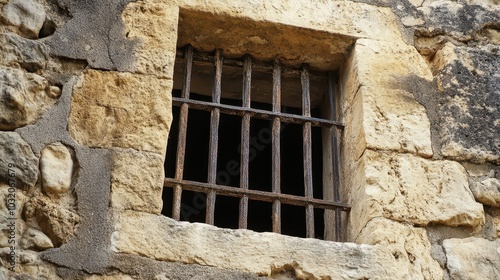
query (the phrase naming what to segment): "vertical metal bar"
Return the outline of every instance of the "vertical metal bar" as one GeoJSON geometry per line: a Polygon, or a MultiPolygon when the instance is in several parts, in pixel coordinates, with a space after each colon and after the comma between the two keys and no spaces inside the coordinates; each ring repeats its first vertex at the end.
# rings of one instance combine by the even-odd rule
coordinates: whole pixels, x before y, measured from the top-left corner
{"type": "MultiPolygon", "coordinates": [[[[245,189],[249,189],[249,155],[250,121],[250,114],[245,114],[242,121],[241,140],[240,179],[240,188],[245,189]]],[[[243,82],[242,103],[242,107],[246,108],[250,108],[251,98],[251,83],[252,61],[249,55],[245,57],[243,72],[243,82]]],[[[247,229],[248,213],[248,196],[244,195],[240,200],[239,223],[239,229],[247,229]]]]}
{"type": "MultiPolygon", "coordinates": [[[[208,176],[208,184],[216,184],[217,161],[218,145],[218,132],[220,116],[220,108],[213,108],[211,112],[210,134],[209,153],[208,176]]],[[[214,84],[212,94],[212,102],[216,104],[220,104],[221,92],[222,61],[222,51],[218,48],[215,53],[214,60],[215,73],[214,84]]],[[[213,225],[214,221],[215,204],[216,196],[214,191],[209,191],[207,198],[206,223],[213,225]]]]}
{"type": "MultiPolygon", "coordinates": [[[[333,186],[334,202],[340,202],[340,177],[339,172],[338,157],[337,128],[333,125],[331,129],[332,137],[332,150],[333,154],[332,158],[333,174],[332,178],[333,180],[333,186]]],[[[334,91],[335,89],[335,78],[333,72],[328,72],[328,91],[329,95],[331,116],[331,120],[335,120],[337,117],[334,91]]],[[[340,241],[341,229],[341,210],[337,208],[335,211],[335,241],[340,241]]]]}
{"type": "MultiPolygon", "coordinates": [[[[274,117],[272,124],[272,193],[281,193],[280,182],[280,131],[281,123],[279,117],[274,117]]],[[[273,67],[273,112],[281,112],[281,67],[279,61],[275,60],[273,67]]],[[[281,233],[281,200],[274,200],[272,207],[272,216],[273,232],[281,233]]]]}
{"type": "MultiPolygon", "coordinates": [[[[303,127],[303,148],[304,170],[305,197],[313,198],[312,165],[311,122],[306,122],[303,127]]],[[[310,110],[310,87],[309,74],[307,65],[304,65],[301,73],[302,95],[302,115],[308,117],[311,115],[310,110]]],[[[308,204],[306,208],[306,237],[310,238],[314,238],[314,209],[312,205],[308,204]]]]}
{"type": "MultiPolygon", "coordinates": [[[[188,104],[182,104],[180,112],[177,152],[176,165],[175,180],[182,180],[183,177],[185,154],[187,125],[188,119],[188,104]]],[[[188,99],[190,92],[192,68],[193,52],[191,45],[187,45],[185,49],[184,58],[185,58],[184,81],[182,91],[182,98],[188,99]]],[[[172,218],[176,220],[180,220],[181,201],[182,189],[181,185],[175,185],[173,192],[172,218]]]]}

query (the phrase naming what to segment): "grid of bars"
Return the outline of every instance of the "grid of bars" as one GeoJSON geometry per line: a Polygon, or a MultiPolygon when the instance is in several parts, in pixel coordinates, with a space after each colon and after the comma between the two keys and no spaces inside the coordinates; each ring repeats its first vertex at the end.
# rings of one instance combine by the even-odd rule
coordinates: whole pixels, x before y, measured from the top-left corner
{"type": "MultiPolygon", "coordinates": [[[[335,239],[339,242],[341,218],[341,211],[349,211],[349,205],[340,202],[339,187],[339,178],[336,129],[343,129],[343,124],[332,119],[335,115],[334,92],[334,80],[332,72],[328,74],[328,91],[330,103],[330,120],[311,117],[310,98],[309,87],[310,83],[308,66],[304,65],[300,71],[300,75],[302,87],[302,115],[294,115],[281,112],[281,77],[283,68],[276,59],[272,66],[273,87],[272,106],[272,111],[251,108],[251,91],[252,67],[254,63],[249,55],[245,56],[242,64],[243,72],[242,106],[236,106],[221,104],[221,86],[223,59],[222,51],[217,49],[213,57],[197,56],[197,59],[213,62],[215,71],[214,84],[212,92],[212,103],[189,99],[193,59],[193,48],[188,44],[181,53],[184,57],[185,62],[184,75],[181,97],[173,97],[173,106],[180,106],[179,127],[175,178],[165,178],[164,186],[173,188],[172,219],[180,220],[182,190],[186,190],[207,193],[207,205],[205,223],[214,225],[216,195],[222,195],[240,198],[239,211],[239,228],[246,229],[248,218],[248,204],[249,200],[272,202],[272,231],[281,234],[281,205],[286,204],[306,207],[306,237],[314,239],[314,207],[334,211],[335,223],[335,239]],[[208,176],[207,183],[183,180],[188,112],[189,108],[211,112],[210,129],[208,176]],[[298,196],[281,193],[280,172],[280,127],[282,122],[303,125],[303,147],[305,196],[298,196]],[[216,184],[219,121],[221,113],[242,116],[241,137],[240,187],[238,188],[216,184]],[[272,121],[272,191],[268,192],[249,189],[249,180],[250,118],[258,118],[272,121]],[[328,129],[331,141],[331,149],[333,153],[330,173],[333,187],[333,200],[317,199],[313,197],[311,132],[311,126],[320,126],[328,129]]],[[[227,63],[241,63],[233,61],[227,63]]],[[[325,217],[325,227],[327,222],[325,217]]]]}

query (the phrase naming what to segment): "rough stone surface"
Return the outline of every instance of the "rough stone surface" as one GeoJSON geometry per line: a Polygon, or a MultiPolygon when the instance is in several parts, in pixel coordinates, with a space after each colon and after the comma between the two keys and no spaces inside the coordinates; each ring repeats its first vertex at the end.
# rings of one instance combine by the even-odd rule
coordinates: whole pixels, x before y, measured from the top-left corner
{"type": "Polygon", "coordinates": [[[35,72],[42,69],[47,65],[48,55],[47,47],[42,43],[37,41],[26,39],[15,34],[4,33],[0,33],[0,65],[17,68],[23,68],[29,72],[35,72]]]}
{"type": "Polygon", "coordinates": [[[28,188],[34,186],[38,178],[38,158],[33,153],[30,146],[16,133],[12,132],[0,132],[0,170],[4,170],[0,174],[0,182],[10,185],[14,184],[17,188],[28,188]]]}
{"type": "Polygon", "coordinates": [[[491,241],[486,239],[471,237],[470,238],[460,239],[456,238],[444,240],[443,245],[447,258],[447,267],[451,279],[500,279],[500,240],[491,241]]]}
{"type": "Polygon", "coordinates": [[[4,67],[0,66],[0,130],[10,130],[30,124],[36,121],[45,111],[56,103],[57,99],[60,95],[60,89],[50,85],[46,79],[36,74],[28,73],[18,69],[4,67]]]}
{"type": "Polygon", "coordinates": [[[3,225],[0,229],[0,247],[10,247],[9,239],[11,239],[13,235],[15,240],[18,244],[21,240],[22,233],[26,230],[26,226],[24,222],[21,218],[21,216],[26,198],[22,191],[18,190],[12,192],[12,188],[9,192],[9,186],[0,182],[0,225],[3,225]],[[13,218],[15,221],[15,227],[10,227],[13,218]],[[14,200],[14,205],[12,204],[14,200]]]}
{"type": "MultiPolygon", "coordinates": [[[[61,278],[57,275],[56,270],[56,266],[47,262],[43,261],[37,253],[29,250],[16,250],[17,259],[15,272],[9,271],[7,265],[0,266],[0,279],[41,279],[60,280],[61,278]]],[[[9,248],[2,248],[0,251],[0,256],[2,260],[6,260],[10,251],[9,248]]]]}
{"type": "Polygon", "coordinates": [[[500,75],[497,69],[500,64],[500,58],[497,47],[485,47],[481,49],[466,47],[453,47],[449,43],[446,48],[436,54],[439,64],[438,83],[444,97],[440,109],[441,116],[440,133],[442,140],[442,154],[448,158],[458,160],[469,160],[480,163],[487,161],[500,164],[500,75]]]}
{"type": "Polygon", "coordinates": [[[55,143],[45,147],[41,152],[40,165],[43,191],[48,194],[53,195],[62,195],[68,192],[71,186],[71,181],[73,173],[73,160],[70,152],[67,147],[60,143],[55,143]]]}
{"type": "Polygon", "coordinates": [[[55,246],[59,246],[68,241],[73,236],[80,221],[80,216],[73,212],[63,208],[52,202],[46,199],[40,198],[31,198],[26,204],[26,214],[27,218],[36,217],[38,224],[41,228],[43,233],[47,235],[55,246]]]}
{"type": "Polygon", "coordinates": [[[476,200],[486,205],[497,207],[500,207],[500,180],[493,178],[488,178],[484,180],[473,184],[471,189],[473,193],[476,200]]]}
{"type": "Polygon", "coordinates": [[[68,124],[71,136],[82,145],[93,147],[114,147],[131,148],[141,151],[153,152],[161,155],[165,155],[168,133],[172,119],[171,106],[171,81],[158,79],[150,75],[134,75],[126,73],[105,72],[89,70],[83,75],[81,84],[75,86],[72,98],[72,104],[68,124]]]}
{"type": "Polygon", "coordinates": [[[399,267],[406,267],[414,279],[442,279],[443,275],[443,271],[438,262],[431,257],[431,244],[428,240],[426,230],[422,228],[416,228],[412,226],[403,224],[382,218],[377,218],[371,220],[362,231],[355,241],[358,243],[383,246],[390,250],[399,267]]]}
{"type": "Polygon", "coordinates": [[[163,78],[173,78],[173,67],[170,66],[174,64],[176,50],[178,18],[179,11],[177,6],[167,1],[162,3],[154,0],[145,0],[147,1],[132,2],[127,5],[122,14],[122,18],[126,25],[126,37],[137,42],[137,46],[133,50],[135,59],[134,64],[134,73],[153,74],[163,78]]]}
{"type": "Polygon", "coordinates": [[[151,153],[139,152],[131,150],[117,151],[113,153],[113,162],[111,182],[111,205],[116,209],[124,209],[148,212],[158,214],[161,212],[163,204],[162,199],[163,181],[164,177],[163,160],[163,156],[151,153]]]}
{"type": "Polygon", "coordinates": [[[407,154],[390,154],[366,150],[359,164],[358,176],[362,176],[357,185],[353,185],[351,201],[352,207],[350,214],[352,236],[355,237],[369,220],[376,217],[384,217],[394,220],[424,226],[430,223],[454,226],[464,225],[469,226],[478,226],[484,223],[484,214],[482,205],[476,202],[468,186],[468,180],[464,169],[460,164],[450,161],[431,161],[407,154]]]}
{"type": "Polygon", "coordinates": [[[20,244],[21,248],[25,249],[40,250],[45,250],[51,248],[55,247],[54,246],[52,242],[49,237],[48,237],[42,232],[38,230],[29,227],[23,235],[20,244]]]}
{"type": "Polygon", "coordinates": [[[136,254],[159,260],[172,261],[234,269],[255,273],[264,276],[282,276],[289,272],[295,273],[299,279],[327,279],[331,277],[337,279],[356,279],[371,278],[374,274],[381,278],[394,277],[409,277],[407,267],[400,267],[394,261],[393,256],[382,247],[378,247],[348,243],[339,243],[285,236],[273,233],[257,233],[247,230],[238,230],[222,229],[205,224],[177,222],[167,217],[130,211],[125,211],[118,218],[112,238],[112,245],[113,251],[127,254],[136,254]]]}
{"type": "Polygon", "coordinates": [[[432,75],[423,59],[414,48],[408,47],[402,44],[382,42],[370,40],[358,40],[355,47],[351,58],[348,62],[346,68],[347,77],[345,79],[343,91],[345,95],[342,107],[347,123],[354,125],[345,133],[349,138],[347,150],[348,157],[358,159],[365,148],[415,153],[425,157],[430,157],[432,153],[430,133],[430,124],[424,107],[416,101],[412,93],[406,90],[399,81],[400,77],[415,76],[422,77],[422,80],[432,80],[432,75]]]}
{"type": "Polygon", "coordinates": [[[3,8],[0,16],[0,20],[7,24],[12,25],[18,27],[20,31],[30,38],[37,38],[39,32],[43,25],[46,15],[45,11],[42,5],[32,0],[10,0],[3,8]]]}

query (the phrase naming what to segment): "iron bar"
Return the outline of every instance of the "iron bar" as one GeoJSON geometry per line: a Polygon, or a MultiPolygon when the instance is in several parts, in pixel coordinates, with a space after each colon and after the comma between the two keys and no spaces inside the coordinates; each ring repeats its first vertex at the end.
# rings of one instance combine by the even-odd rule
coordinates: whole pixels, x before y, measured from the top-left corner
{"type": "MultiPolygon", "coordinates": [[[[208,179],[208,183],[215,184],[216,182],[217,163],[218,147],[218,132],[220,117],[220,112],[218,108],[214,108],[211,112],[210,134],[209,149],[208,179]]],[[[217,49],[215,55],[215,60],[214,64],[215,70],[215,75],[212,96],[212,101],[215,105],[220,103],[221,91],[222,65],[222,53],[220,49],[217,49]]],[[[206,223],[213,225],[214,223],[215,202],[216,198],[215,192],[209,192],[207,198],[206,223]]]]}
{"type": "MultiPolygon", "coordinates": [[[[250,122],[250,115],[245,113],[242,120],[241,139],[241,156],[240,163],[241,161],[240,172],[240,188],[245,189],[249,189],[249,156],[250,122]]],[[[251,82],[252,64],[252,60],[250,56],[245,57],[245,64],[243,70],[243,80],[242,103],[242,108],[250,108],[251,100],[251,82]]],[[[239,223],[239,228],[243,229],[247,229],[248,213],[248,196],[244,195],[240,200],[239,223]]]]}
{"type": "Polygon", "coordinates": [[[306,206],[309,204],[317,208],[326,209],[334,209],[338,208],[342,211],[350,211],[350,206],[344,203],[328,201],[320,199],[311,198],[280,193],[281,194],[250,189],[246,190],[239,188],[229,186],[212,184],[200,182],[184,180],[176,180],[172,178],[165,178],[164,183],[164,187],[172,187],[177,184],[182,185],[183,189],[196,192],[201,192],[206,193],[213,192],[218,195],[222,195],[234,197],[241,197],[245,195],[249,197],[249,199],[267,202],[272,202],[277,199],[283,204],[299,206],[306,206]]]}
{"type": "Polygon", "coordinates": [[[317,118],[284,113],[280,113],[252,108],[244,108],[236,106],[223,104],[214,104],[209,102],[185,99],[177,97],[173,97],[172,100],[174,106],[179,106],[185,103],[188,104],[191,108],[200,110],[211,111],[215,109],[219,109],[221,113],[232,115],[243,116],[247,113],[250,117],[268,120],[271,120],[275,117],[280,117],[281,122],[298,124],[302,124],[306,122],[310,122],[312,126],[330,127],[335,126],[341,129],[345,126],[340,122],[317,118]]]}
{"type": "MultiPolygon", "coordinates": [[[[340,201],[340,195],[339,190],[340,186],[339,175],[340,177],[339,167],[337,135],[338,135],[336,130],[333,126],[331,129],[332,139],[332,157],[333,177],[332,175],[333,183],[333,194],[334,202],[340,201]]],[[[328,76],[328,91],[330,103],[330,110],[331,114],[330,119],[336,119],[337,117],[336,107],[335,100],[335,79],[333,73],[329,71],[328,76]]],[[[341,212],[335,209],[335,241],[340,241],[341,217],[341,212]]]]}
{"type": "MultiPolygon", "coordinates": [[[[281,165],[280,158],[280,132],[281,124],[279,116],[275,116],[272,121],[272,193],[281,193],[280,180],[281,173],[280,170],[281,165]]],[[[273,113],[280,113],[281,109],[281,67],[279,62],[277,59],[274,64],[273,71],[273,113]]],[[[281,233],[281,202],[278,200],[274,200],[272,206],[272,216],[273,232],[281,233]]]]}
{"type": "MultiPolygon", "coordinates": [[[[179,180],[183,179],[184,164],[185,158],[186,138],[186,134],[188,118],[188,104],[182,104],[180,111],[178,139],[175,178],[179,180]]],[[[186,45],[184,56],[185,58],[184,79],[182,91],[182,97],[185,99],[189,99],[191,80],[193,53],[191,45],[186,45]]],[[[180,214],[182,190],[181,186],[179,185],[174,187],[173,193],[172,214],[173,219],[180,220],[180,214]]]]}
{"type": "MultiPolygon", "coordinates": [[[[304,179],[305,195],[308,199],[313,197],[312,165],[311,122],[306,122],[303,127],[303,149],[304,171],[304,179]]],[[[310,85],[308,69],[307,65],[304,64],[301,77],[302,91],[302,115],[305,117],[311,117],[310,106],[310,96],[309,85],[310,85]]],[[[309,203],[306,207],[306,237],[310,238],[314,238],[314,207],[309,203]]]]}

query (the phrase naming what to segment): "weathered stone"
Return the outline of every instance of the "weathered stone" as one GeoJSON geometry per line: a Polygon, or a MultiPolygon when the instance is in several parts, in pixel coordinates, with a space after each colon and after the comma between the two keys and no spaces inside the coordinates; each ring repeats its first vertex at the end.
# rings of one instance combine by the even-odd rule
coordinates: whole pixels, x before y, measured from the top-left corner
{"type": "Polygon", "coordinates": [[[471,189],[473,193],[476,200],[486,205],[497,207],[500,207],[500,181],[495,178],[489,178],[479,182],[473,183],[471,189]]]}
{"type": "Polygon", "coordinates": [[[124,209],[148,212],[159,214],[163,208],[162,195],[164,174],[163,161],[163,157],[156,154],[128,150],[124,151],[115,151],[113,155],[113,162],[111,184],[111,205],[116,209],[124,209]]]}
{"type": "Polygon", "coordinates": [[[29,220],[33,214],[34,215],[43,233],[47,235],[51,240],[53,244],[57,247],[68,241],[73,236],[81,218],[75,213],[45,199],[33,198],[26,203],[26,208],[25,214],[29,220]]]}
{"type": "Polygon", "coordinates": [[[424,226],[430,223],[454,226],[464,225],[474,227],[484,223],[484,217],[483,206],[475,201],[468,185],[468,180],[464,169],[460,164],[450,161],[431,161],[408,154],[388,154],[374,151],[366,150],[358,165],[357,174],[357,185],[353,185],[351,194],[352,208],[350,213],[351,219],[351,233],[354,238],[366,224],[370,220],[376,217],[383,217],[394,220],[424,226]]]}
{"type": "MultiPolygon", "coordinates": [[[[26,250],[21,250],[17,249],[16,252],[16,264],[14,272],[7,269],[10,267],[8,263],[5,263],[5,265],[0,266],[0,279],[43,279],[60,280],[61,278],[57,275],[56,270],[56,266],[50,263],[43,261],[40,257],[38,253],[32,251],[26,250]]],[[[7,260],[10,252],[10,248],[2,248],[0,251],[0,256],[2,260],[7,260]]]]}
{"type": "Polygon", "coordinates": [[[122,17],[126,25],[126,33],[128,38],[134,39],[138,39],[138,46],[133,49],[135,59],[134,64],[135,68],[134,72],[146,74],[152,74],[162,78],[173,79],[173,66],[175,59],[177,35],[178,17],[179,12],[176,4],[172,2],[163,2],[152,0],[137,2],[130,2],[123,11],[122,17]]]}
{"type": "Polygon", "coordinates": [[[38,178],[38,166],[39,160],[33,153],[30,146],[16,133],[12,132],[0,132],[0,170],[4,170],[0,174],[0,182],[19,188],[26,188],[34,186],[38,178]]]}
{"type": "Polygon", "coordinates": [[[383,218],[377,218],[371,220],[356,239],[356,243],[374,245],[378,245],[388,249],[399,267],[406,267],[410,274],[418,279],[442,279],[443,275],[443,270],[437,261],[432,258],[431,253],[431,245],[427,237],[426,229],[420,228],[416,228],[410,225],[406,225],[383,218]]]}
{"type": "Polygon", "coordinates": [[[75,86],[72,98],[72,102],[68,125],[71,136],[83,145],[94,147],[115,147],[132,148],[137,150],[154,152],[163,156],[165,152],[170,124],[172,120],[171,105],[171,90],[172,82],[168,80],[162,80],[150,75],[144,75],[88,70],[84,74],[80,85],[75,86]]]}
{"type": "Polygon", "coordinates": [[[494,47],[481,49],[466,47],[455,47],[451,44],[448,45],[436,54],[438,76],[438,85],[444,96],[440,110],[440,135],[442,139],[441,153],[448,158],[458,160],[469,160],[479,163],[487,162],[500,163],[500,110],[500,76],[497,71],[500,64],[500,57],[494,47]]]}
{"type": "Polygon", "coordinates": [[[112,249],[116,252],[128,254],[137,254],[158,260],[173,261],[219,267],[251,272],[259,275],[280,277],[286,275],[287,271],[305,279],[356,279],[371,278],[374,274],[381,278],[401,278],[410,277],[407,267],[400,267],[391,254],[381,246],[360,245],[349,243],[341,243],[329,242],[313,239],[306,239],[281,235],[273,233],[258,233],[247,230],[238,230],[222,229],[205,224],[178,222],[164,216],[128,211],[124,211],[118,218],[112,238],[112,249]]]}
{"type": "Polygon", "coordinates": [[[56,103],[57,99],[60,95],[60,89],[50,85],[46,79],[36,74],[28,73],[18,69],[4,67],[0,66],[0,130],[12,130],[35,122],[45,111],[56,103]]]}
{"type": "Polygon", "coordinates": [[[49,237],[48,237],[42,232],[38,230],[29,227],[23,235],[20,244],[21,248],[25,249],[44,250],[54,247],[49,237]]]}
{"type": "Polygon", "coordinates": [[[0,18],[5,23],[18,27],[21,32],[28,36],[32,38],[37,38],[39,32],[43,25],[46,15],[45,11],[43,6],[36,2],[32,0],[10,0],[3,8],[0,18]]]}
{"type": "Polygon", "coordinates": [[[12,188],[0,182],[0,225],[3,225],[0,229],[0,247],[10,247],[9,240],[15,240],[16,243],[19,243],[26,226],[24,222],[21,218],[21,216],[26,198],[21,190],[12,188]],[[13,221],[15,226],[11,226],[13,221]]]}
{"type": "Polygon", "coordinates": [[[400,80],[405,77],[414,76],[418,77],[423,81],[432,81],[432,75],[423,59],[414,48],[399,44],[360,39],[357,42],[351,58],[346,65],[348,75],[344,85],[345,98],[342,107],[347,123],[357,122],[356,129],[351,128],[348,135],[357,139],[350,152],[357,159],[365,147],[380,150],[390,150],[415,153],[429,158],[433,153],[431,148],[430,129],[430,124],[424,107],[415,100],[411,88],[401,84],[400,80]]]}
{"type": "Polygon", "coordinates": [[[493,241],[475,237],[460,239],[456,238],[443,240],[443,245],[447,258],[447,267],[451,279],[471,279],[500,279],[500,239],[493,241]]]}
{"type": "Polygon", "coordinates": [[[40,166],[43,190],[48,194],[62,195],[68,192],[71,186],[71,182],[73,171],[73,160],[70,151],[62,143],[54,143],[47,146],[41,151],[40,166]]]}
{"type": "Polygon", "coordinates": [[[15,34],[8,34],[0,33],[0,65],[11,67],[19,67],[23,68],[29,72],[34,72],[42,69],[46,66],[48,57],[47,48],[44,44],[37,41],[26,39],[15,34]]]}

